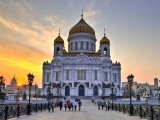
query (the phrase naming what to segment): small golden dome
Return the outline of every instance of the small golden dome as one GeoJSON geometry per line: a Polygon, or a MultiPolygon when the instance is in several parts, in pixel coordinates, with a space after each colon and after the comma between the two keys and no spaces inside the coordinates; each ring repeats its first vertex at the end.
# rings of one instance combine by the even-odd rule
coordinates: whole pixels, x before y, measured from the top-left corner
{"type": "Polygon", "coordinates": [[[110,40],[105,36],[100,40],[100,44],[106,44],[104,43],[109,44],[110,44],[110,40]]]}
{"type": "Polygon", "coordinates": [[[81,33],[79,32],[89,33],[95,36],[95,32],[93,28],[86,23],[83,18],[83,16],[80,21],[74,26],[70,29],[69,34],[70,35],[74,34],[75,33],[81,33]]]}
{"type": "Polygon", "coordinates": [[[64,40],[59,36],[54,40],[54,43],[59,43],[64,44],[64,40]]]}

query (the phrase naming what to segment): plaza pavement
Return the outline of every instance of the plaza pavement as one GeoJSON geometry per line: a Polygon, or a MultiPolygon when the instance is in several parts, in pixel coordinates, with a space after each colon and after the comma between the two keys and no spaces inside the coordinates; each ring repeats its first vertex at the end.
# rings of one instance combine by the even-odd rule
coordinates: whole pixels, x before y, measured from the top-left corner
{"type": "MultiPolygon", "coordinates": [[[[143,120],[136,116],[130,116],[127,114],[123,114],[122,112],[110,111],[102,110],[98,110],[98,109],[97,105],[95,105],[89,100],[81,100],[82,102],[82,106],[81,111],[69,111],[68,108],[66,112],[63,107],[62,111],[61,112],[57,106],[57,109],[56,107],[54,112],[48,112],[47,110],[42,112],[39,112],[35,114],[23,116],[17,119],[20,120],[143,120]]],[[[18,118],[15,118],[11,120],[15,120],[18,118]]]]}

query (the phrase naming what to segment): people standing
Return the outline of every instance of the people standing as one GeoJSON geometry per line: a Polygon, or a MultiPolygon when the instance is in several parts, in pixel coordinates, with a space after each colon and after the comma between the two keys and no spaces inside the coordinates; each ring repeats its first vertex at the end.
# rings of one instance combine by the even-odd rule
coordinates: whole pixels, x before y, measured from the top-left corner
{"type": "Polygon", "coordinates": [[[65,112],[67,108],[67,102],[65,100],[64,108],[65,106],[65,112]]]}
{"type": "Polygon", "coordinates": [[[54,107],[55,107],[53,100],[51,105],[52,107],[52,113],[54,111],[54,107]]]}
{"type": "Polygon", "coordinates": [[[77,104],[78,104],[76,99],[74,103],[75,110],[76,112],[77,104]]]}
{"type": "Polygon", "coordinates": [[[70,112],[70,101],[67,101],[67,105],[70,112]]]}
{"type": "Polygon", "coordinates": [[[101,103],[102,110],[103,110],[104,104],[103,100],[101,103]]]}
{"type": "Polygon", "coordinates": [[[74,101],[72,99],[71,104],[72,110],[73,112],[74,106],[74,101]]]}
{"type": "Polygon", "coordinates": [[[108,105],[108,110],[110,110],[110,101],[108,99],[107,103],[108,105]]]}
{"type": "Polygon", "coordinates": [[[59,103],[60,111],[62,108],[62,101],[60,101],[59,103]]]}
{"type": "Polygon", "coordinates": [[[79,109],[79,112],[82,104],[82,103],[80,99],[79,99],[78,103],[79,109]]]}

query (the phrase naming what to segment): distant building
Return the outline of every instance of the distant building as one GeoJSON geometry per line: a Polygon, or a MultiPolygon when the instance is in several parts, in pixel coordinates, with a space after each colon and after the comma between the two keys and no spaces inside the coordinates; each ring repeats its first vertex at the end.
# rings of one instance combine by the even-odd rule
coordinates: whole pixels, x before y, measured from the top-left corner
{"type": "Polygon", "coordinates": [[[155,88],[158,88],[158,79],[156,77],[154,80],[154,84],[155,88]]]}
{"type": "Polygon", "coordinates": [[[5,78],[4,80],[3,76],[0,76],[0,93],[5,91],[5,78]]]}
{"type": "Polygon", "coordinates": [[[15,77],[15,75],[11,81],[10,86],[15,87],[17,87],[17,81],[15,77]]]}
{"type": "Polygon", "coordinates": [[[6,88],[6,92],[9,93],[17,93],[18,92],[17,88],[18,90],[17,85],[17,78],[16,80],[15,75],[11,80],[10,85],[7,85],[6,88]]]}

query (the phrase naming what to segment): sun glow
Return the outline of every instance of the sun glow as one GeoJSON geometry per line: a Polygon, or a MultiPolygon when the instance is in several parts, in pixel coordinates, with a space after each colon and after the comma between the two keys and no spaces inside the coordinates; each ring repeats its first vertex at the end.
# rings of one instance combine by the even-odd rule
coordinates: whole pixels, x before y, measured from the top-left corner
{"type": "Polygon", "coordinates": [[[18,86],[21,86],[22,84],[23,83],[18,83],[18,86]]]}

